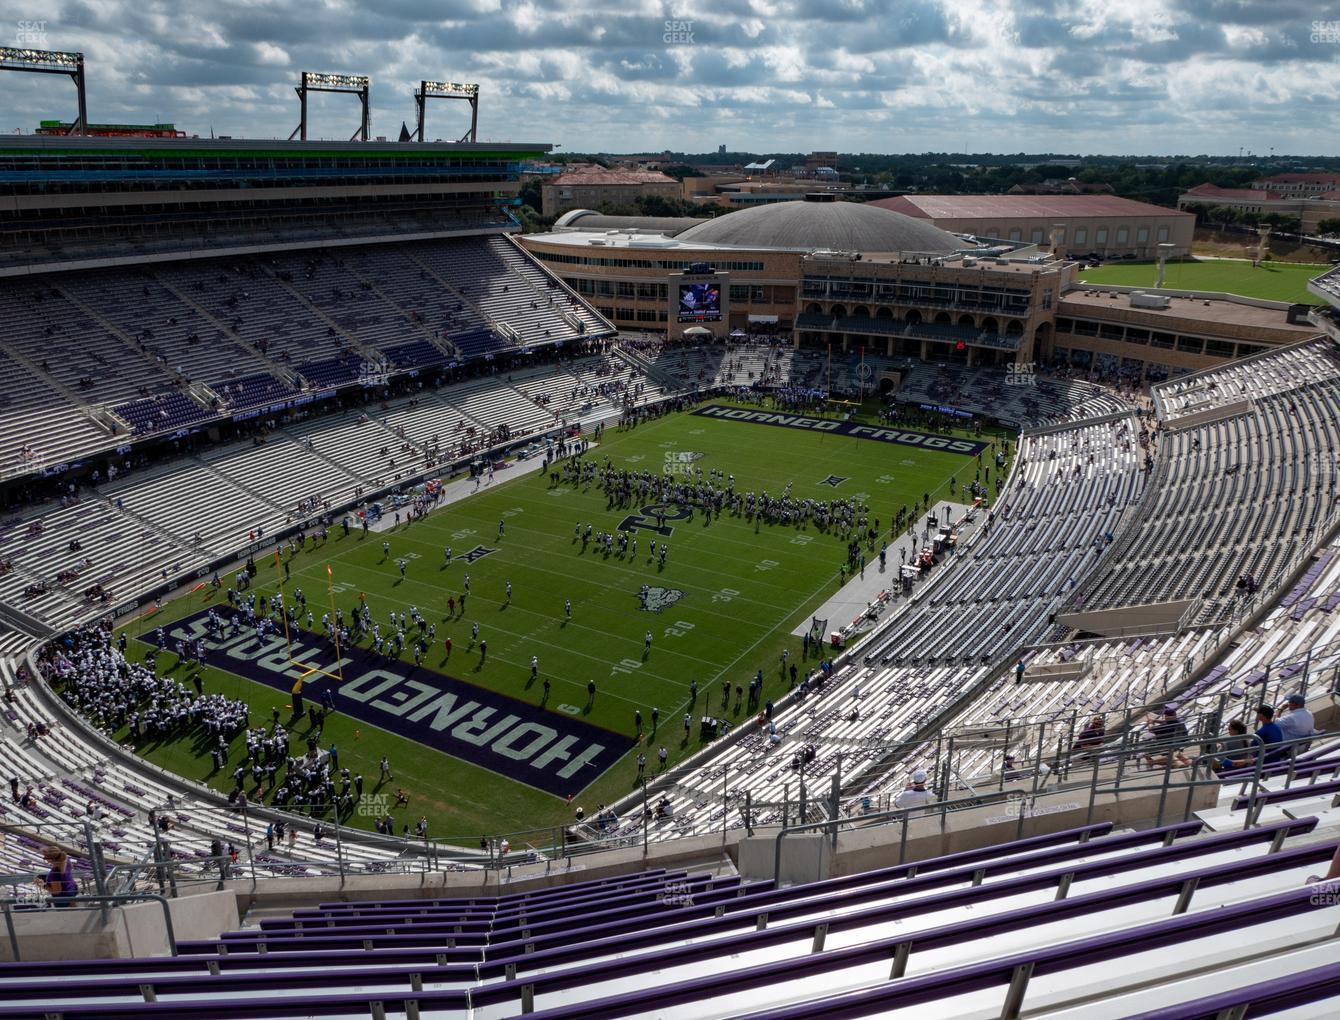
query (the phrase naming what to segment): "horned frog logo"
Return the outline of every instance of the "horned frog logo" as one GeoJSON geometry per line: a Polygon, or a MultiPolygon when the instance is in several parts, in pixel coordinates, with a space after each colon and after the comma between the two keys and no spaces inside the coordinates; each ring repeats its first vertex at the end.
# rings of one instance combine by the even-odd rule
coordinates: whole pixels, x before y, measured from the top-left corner
{"type": "Polygon", "coordinates": [[[641,610],[658,613],[681,600],[685,594],[682,590],[653,586],[643,585],[638,595],[641,610]]]}

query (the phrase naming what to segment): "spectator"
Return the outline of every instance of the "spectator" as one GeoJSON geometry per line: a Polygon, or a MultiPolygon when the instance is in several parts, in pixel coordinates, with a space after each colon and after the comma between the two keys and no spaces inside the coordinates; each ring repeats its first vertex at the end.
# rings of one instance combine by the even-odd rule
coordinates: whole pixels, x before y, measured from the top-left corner
{"type": "Polygon", "coordinates": [[[1164,709],[1161,717],[1151,722],[1148,728],[1151,739],[1159,745],[1159,749],[1162,753],[1146,754],[1145,759],[1147,764],[1153,767],[1164,767],[1168,765],[1170,757],[1177,766],[1186,768],[1190,764],[1178,742],[1186,739],[1189,735],[1185,725],[1178,717],[1176,706],[1168,705],[1164,709]]]}
{"type": "Polygon", "coordinates": [[[894,801],[894,807],[904,809],[922,806],[932,802],[933,798],[931,792],[926,789],[927,773],[922,769],[917,769],[912,773],[910,785],[897,795],[894,801]]]}
{"type": "Polygon", "coordinates": [[[1094,715],[1076,737],[1072,750],[1072,754],[1084,757],[1088,757],[1087,753],[1101,746],[1105,737],[1105,724],[1102,716],[1094,715]]]}
{"type": "Polygon", "coordinates": [[[1265,750],[1264,765],[1276,764],[1288,756],[1289,748],[1279,746],[1284,738],[1279,724],[1274,721],[1274,708],[1269,705],[1263,704],[1258,707],[1257,714],[1258,727],[1256,734],[1265,750]]]}
{"type": "Polygon", "coordinates": [[[1233,719],[1227,725],[1228,735],[1220,743],[1220,749],[1225,755],[1215,762],[1216,771],[1223,771],[1250,766],[1254,756],[1251,750],[1252,742],[1247,736],[1246,725],[1239,719],[1233,719]]]}
{"type": "Polygon", "coordinates": [[[1320,882],[1329,882],[1340,880],[1340,845],[1338,845],[1334,854],[1328,870],[1324,875],[1318,876],[1309,876],[1307,880],[1307,884],[1314,884],[1320,882]]]}
{"type": "Polygon", "coordinates": [[[73,874],[73,861],[63,850],[53,845],[42,850],[42,856],[50,867],[44,879],[37,880],[52,897],[52,905],[58,907],[69,907],[79,892],[73,874]]]}
{"type": "MultiPolygon", "coordinates": [[[[1295,693],[1290,695],[1283,705],[1278,710],[1276,722],[1285,740],[1292,741],[1310,736],[1315,733],[1315,721],[1313,715],[1306,707],[1306,698],[1300,693],[1295,693]]],[[[1309,745],[1304,743],[1291,746],[1290,753],[1305,751],[1309,745]]]]}

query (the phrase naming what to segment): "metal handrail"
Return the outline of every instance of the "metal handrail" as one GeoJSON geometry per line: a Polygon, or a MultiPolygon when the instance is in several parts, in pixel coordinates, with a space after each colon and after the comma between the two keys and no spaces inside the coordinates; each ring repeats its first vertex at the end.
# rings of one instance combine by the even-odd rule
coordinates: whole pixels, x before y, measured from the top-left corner
{"type": "MultiPolygon", "coordinates": [[[[177,943],[168,899],[160,895],[144,893],[104,894],[80,895],[76,897],[52,897],[56,900],[67,899],[60,909],[71,910],[101,910],[105,913],[108,907],[126,903],[151,901],[159,904],[163,911],[165,931],[171,956],[178,956],[177,943]]],[[[10,898],[0,898],[0,908],[3,912],[14,961],[21,961],[20,946],[13,918],[16,906],[19,913],[34,912],[33,902],[10,898]]]]}

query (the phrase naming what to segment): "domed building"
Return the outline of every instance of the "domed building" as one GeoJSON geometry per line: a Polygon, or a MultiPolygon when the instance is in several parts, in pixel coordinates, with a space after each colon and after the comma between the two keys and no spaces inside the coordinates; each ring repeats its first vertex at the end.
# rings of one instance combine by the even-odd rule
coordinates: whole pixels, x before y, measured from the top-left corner
{"type": "Polygon", "coordinates": [[[604,215],[590,210],[571,210],[558,219],[549,233],[522,235],[521,243],[623,329],[675,330],[670,299],[671,276],[707,264],[726,277],[725,314],[713,333],[745,331],[788,333],[794,328],[804,258],[816,253],[902,262],[948,258],[972,243],[916,218],[867,204],[837,201],[832,193],[817,193],[799,200],[752,207],[707,219],[604,215]]]}
{"type": "Polygon", "coordinates": [[[1073,284],[1075,264],[1054,259],[1034,245],[979,241],[942,230],[927,220],[870,204],[840,201],[835,193],[816,193],[797,200],[745,208],[710,219],[609,216],[586,210],[569,210],[548,233],[521,235],[520,243],[622,330],[721,338],[751,334],[790,338],[796,346],[969,364],[1008,364],[1031,361],[1053,328],[1059,296],[1073,284]]]}
{"type": "Polygon", "coordinates": [[[699,223],[676,235],[684,244],[707,244],[749,249],[828,250],[848,252],[947,255],[969,246],[959,237],[918,219],[867,204],[831,201],[831,195],[808,196],[806,200],[758,206],[699,223]]]}

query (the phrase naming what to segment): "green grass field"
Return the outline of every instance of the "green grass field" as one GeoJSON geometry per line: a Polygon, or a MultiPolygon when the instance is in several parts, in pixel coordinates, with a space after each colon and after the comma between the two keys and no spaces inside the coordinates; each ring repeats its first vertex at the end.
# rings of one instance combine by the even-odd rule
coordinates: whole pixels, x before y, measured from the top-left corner
{"type": "MultiPolygon", "coordinates": [[[[579,490],[538,473],[503,482],[388,533],[333,530],[325,547],[295,555],[287,588],[302,585],[318,618],[332,599],[348,613],[363,590],[376,622],[413,604],[437,627],[437,640],[423,666],[530,703],[542,703],[542,684],[530,682],[531,655],[553,684],[546,710],[576,715],[596,726],[631,736],[639,708],[649,730],[653,706],[660,709],[660,732],[645,740],[650,772],[655,772],[657,747],[667,745],[671,765],[701,747],[697,725],[686,740],[682,725],[692,680],[699,686],[697,713],[720,713],[722,684],[745,684],[761,668],[766,678],[764,699],[775,698],[789,687],[779,661],[784,647],[805,672],[801,642],[789,633],[837,589],[846,545],[837,533],[752,522],[741,516],[676,523],[664,569],[648,560],[649,533],[640,532],[637,557],[599,554],[573,537],[578,523],[612,531],[629,509],[607,509],[606,493],[595,484],[579,490]],[[684,597],[658,614],[640,610],[638,592],[643,583],[679,589],[684,597]],[[444,545],[461,552],[482,543],[499,550],[471,564],[444,565],[444,545]],[[465,572],[471,575],[469,612],[448,619],[447,598],[459,596],[465,572]],[[473,622],[489,645],[486,663],[469,645],[473,622]],[[644,655],[643,632],[651,628],[654,646],[644,655]],[[444,660],[442,638],[455,642],[451,657],[444,660]],[[327,564],[339,593],[328,596],[327,564]],[[590,678],[599,686],[593,703],[586,696],[590,678]],[[402,581],[394,560],[410,558],[402,581]],[[574,603],[571,622],[564,619],[564,599],[574,603]],[[514,587],[510,604],[503,593],[508,579],[514,587]]],[[[978,462],[969,456],[678,413],[628,430],[608,430],[590,458],[660,472],[667,452],[702,453],[692,467],[734,473],[737,490],[780,492],[790,482],[795,496],[866,498],[885,535],[897,509],[946,496],[951,475],[960,485],[973,478],[978,462]],[[819,484],[829,473],[848,477],[836,488],[819,484]]],[[[450,839],[552,826],[570,820],[572,808],[559,798],[338,712],[328,717],[321,744],[338,743],[340,765],[365,774],[365,796],[404,786],[411,796],[409,807],[393,812],[398,828],[426,813],[432,837],[450,839]],[[377,789],[377,762],[383,753],[391,759],[396,781],[377,789]]],[[[226,791],[232,786],[231,765],[216,773],[197,738],[137,749],[163,766],[226,791]]],[[[245,699],[252,706],[252,723],[266,723],[290,698],[260,683],[208,666],[202,672],[206,689],[245,699]]],[[[584,789],[576,781],[571,791],[589,812],[636,787],[635,750],[584,789]]],[[[127,629],[132,636],[225,601],[207,589],[178,599],[127,629]]],[[[258,591],[272,591],[279,576],[271,558],[259,557],[258,591]]],[[[290,728],[294,753],[301,753],[309,725],[304,718],[290,728]]],[[[182,679],[188,674],[171,653],[160,657],[160,668],[182,679]]],[[[240,736],[234,743],[232,764],[246,755],[240,736]]],[[[372,818],[354,814],[349,822],[371,828],[372,818]]],[[[728,718],[744,715],[732,698],[728,718]]]]}
{"type": "MultiPolygon", "coordinates": [[[[1277,301],[1317,304],[1320,300],[1306,290],[1306,282],[1330,268],[1329,266],[1273,262],[1254,268],[1250,262],[1231,260],[1171,261],[1166,268],[1164,288],[1221,292],[1277,301]]],[[[1079,279],[1090,284],[1108,284],[1122,286],[1152,287],[1157,277],[1157,265],[1153,262],[1120,262],[1083,270],[1079,279]]]]}

